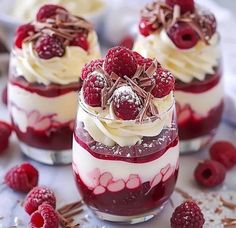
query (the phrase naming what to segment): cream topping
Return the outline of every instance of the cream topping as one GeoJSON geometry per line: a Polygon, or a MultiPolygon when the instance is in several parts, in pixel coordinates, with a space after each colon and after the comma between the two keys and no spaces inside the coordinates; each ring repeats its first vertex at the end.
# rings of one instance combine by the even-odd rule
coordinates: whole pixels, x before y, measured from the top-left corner
{"type": "Polygon", "coordinates": [[[218,65],[220,57],[220,53],[219,49],[218,40],[219,39],[218,34],[213,35],[209,42],[209,46],[202,41],[199,41],[196,46],[190,49],[186,50],[182,50],[176,47],[170,39],[166,33],[167,32],[163,29],[159,32],[154,33],[146,37],[139,35],[133,49],[138,52],[145,57],[156,58],[160,62],[162,66],[172,72],[176,78],[186,83],[190,82],[195,78],[199,80],[204,80],[207,73],[208,74],[214,74],[214,67],[218,65]]]}
{"type": "Polygon", "coordinates": [[[143,121],[143,122],[119,120],[115,115],[112,108],[112,103],[104,110],[101,108],[94,108],[88,105],[84,102],[82,94],[80,94],[80,103],[77,118],[78,123],[79,122],[83,121],[85,130],[87,131],[94,140],[108,146],[113,146],[117,144],[121,146],[131,146],[137,143],[141,142],[142,137],[147,136],[157,136],[161,132],[164,127],[170,127],[173,116],[174,109],[174,105],[172,106],[174,99],[173,92],[165,97],[161,98],[154,98],[153,103],[157,108],[159,112],[159,118],[152,121],[148,120],[143,121]],[[92,113],[93,115],[89,114],[92,113]]]}
{"type": "Polygon", "coordinates": [[[47,4],[56,4],[64,6],[67,10],[73,14],[78,16],[85,15],[90,15],[104,8],[104,1],[100,0],[78,0],[74,1],[68,0],[49,0],[51,1],[45,0],[24,0],[24,4],[23,5],[21,0],[16,0],[15,3],[14,7],[11,13],[11,14],[20,19],[26,21],[28,21],[33,20],[38,10],[42,5],[47,4]]]}
{"type": "Polygon", "coordinates": [[[92,59],[100,57],[100,50],[98,45],[97,36],[94,31],[89,33],[88,38],[89,46],[89,50],[87,51],[79,47],[74,46],[70,46],[66,47],[66,51],[64,56],[60,57],[56,57],[46,60],[40,58],[34,50],[32,42],[24,43],[22,49],[17,49],[14,61],[15,61],[14,65],[16,66],[17,76],[23,76],[27,81],[32,83],[35,82],[42,83],[46,85],[53,83],[64,85],[75,82],[78,82],[80,78],[80,73],[83,65],[91,61],[92,59]]]}

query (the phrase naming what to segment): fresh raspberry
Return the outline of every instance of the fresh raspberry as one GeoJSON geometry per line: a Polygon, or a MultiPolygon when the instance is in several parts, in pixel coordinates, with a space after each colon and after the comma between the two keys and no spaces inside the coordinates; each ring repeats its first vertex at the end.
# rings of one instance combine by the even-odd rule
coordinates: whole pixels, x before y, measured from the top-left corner
{"type": "Polygon", "coordinates": [[[34,212],[31,216],[29,226],[31,228],[58,228],[59,226],[59,218],[57,213],[54,209],[54,208],[47,204],[42,204],[44,205],[39,206],[38,210],[34,212]]]}
{"type": "Polygon", "coordinates": [[[158,26],[155,24],[150,23],[147,19],[142,18],[139,23],[139,30],[142,35],[146,37],[149,36],[149,35],[157,30],[159,26],[158,26]]]}
{"type": "Polygon", "coordinates": [[[2,101],[7,107],[8,101],[8,91],[7,86],[5,86],[2,93],[2,101]]]}
{"type": "Polygon", "coordinates": [[[58,10],[63,10],[61,11],[69,12],[66,9],[61,6],[51,4],[47,4],[43,6],[42,6],[39,10],[36,16],[37,21],[41,22],[45,22],[46,20],[47,19],[55,16],[56,15],[58,10]]]}
{"type": "Polygon", "coordinates": [[[197,182],[201,185],[207,187],[214,187],[220,184],[224,181],[226,173],[226,170],[224,166],[220,163],[216,161],[208,160],[205,161],[200,163],[199,163],[195,170],[194,175],[197,182]]]}
{"type": "Polygon", "coordinates": [[[190,200],[189,200],[187,201],[186,201],[177,207],[173,213],[170,221],[171,223],[171,227],[174,228],[202,228],[205,222],[205,220],[200,208],[198,206],[194,201],[190,200]]]}
{"type": "Polygon", "coordinates": [[[56,198],[53,191],[50,189],[46,187],[35,187],[29,192],[25,200],[24,207],[25,211],[29,214],[31,214],[37,210],[39,206],[43,204],[47,204],[53,207],[54,208],[56,208],[56,198]]]}
{"type": "Polygon", "coordinates": [[[34,34],[35,30],[34,26],[32,24],[28,23],[29,24],[26,24],[19,26],[15,34],[14,43],[17,48],[22,48],[23,41],[32,34],[34,34]]]}
{"type": "Polygon", "coordinates": [[[38,39],[35,45],[35,49],[38,54],[39,57],[43,59],[50,59],[54,57],[62,57],[65,53],[65,49],[61,40],[55,36],[44,35],[38,39]]]}
{"type": "Polygon", "coordinates": [[[179,5],[181,10],[182,15],[183,14],[187,12],[189,12],[193,13],[195,9],[194,4],[194,0],[166,0],[166,2],[169,6],[174,7],[174,5],[179,5]]]}
{"type": "Polygon", "coordinates": [[[199,40],[199,36],[195,30],[187,23],[182,22],[178,22],[176,23],[168,29],[167,33],[170,38],[172,41],[178,48],[183,49],[189,49],[195,46],[199,40]]]}
{"type": "Polygon", "coordinates": [[[134,51],[133,54],[136,60],[138,65],[143,66],[144,66],[145,71],[146,70],[150,67],[153,62],[153,60],[149,58],[145,58],[141,55],[138,53],[134,51]]]}
{"type": "Polygon", "coordinates": [[[91,74],[85,79],[85,80],[83,84],[83,94],[85,102],[89,105],[93,107],[101,107],[101,94],[102,90],[106,85],[106,80],[104,76],[100,73],[99,72],[95,72],[91,74]]]}
{"type": "Polygon", "coordinates": [[[137,69],[137,63],[135,59],[132,51],[124,47],[116,46],[118,47],[111,48],[108,52],[105,58],[104,67],[105,71],[109,74],[111,74],[113,72],[117,74],[117,75],[121,77],[125,76],[132,77],[135,73],[137,69]]]}
{"type": "Polygon", "coordinates": [[[223,165],[228,169],[232,168],[235,164],[236,166],[236,149],[232,143],[225,141],[218,141],[211,146],[210,151],[210,155],[213,160],[217,161],[223,165]]]}
{"type": "Polygon", "coordinates": [[[154,97],[161,98],[169,94],[174,88],[175,80],[172,74],[168,71],[160,67],[158,67],[156,71],[155,80],[156,78],[156,84],[153,90],[152,89],[152,94],[154,97]]]}
{"type": "Polygon", "coordinates": [[[0,153],[4,152],[8,147],[9,142],[9,138],[11,134],[12,130],[12,127],[7,123],[3,121],[0,121],[0,153]]]}
{"type": "Polygon", "coordinates": [[[10,169],[6,174],[4,178],[5,184],[7,185],[14,190],[23,192],[27,192],[31,190],[33,187],[37,186],[38,182],[38,172],[36,168],[30,164],[28,163],[24,163],[20,165],[18,165],[10,169]]]}
{"type": "Polygon", "coordinates": [[[205,34],[211,37],[216,31],[217,27],[217,25],[216,19],[214,15],[214,14],[206,10],[201,12],[201,16],[199,21],[200,27],[201,27],[203,32],[206,31],[207,31],[207,34],[205,34]]]}
{"type": "Polygon", "coordinates": [[[93,60],[89,63],[85,65],[82,69],[82,73],[81,76],[82,80],[85,80],[85,77],[86,79],[89,74],[90,74],[98,68],[103,66],[104,60],[105,59],[96,59],[98,60],[93,60]]]}
{"type": "Polygon", "coordinates": [[[112,98],[112,105],[115,115],[119,118],[125,120],[135,120],[138,115],[139,114],[142,107],[141,101],[137,94],[132,90],[130,86],[123,86],[119,88],[115,90],[115,91],[112,98]]]}
{"type": "Polygon", "coordinates": [[[86,52],[89,48],[89,44],[87,39],[87,35],[82,33],[78,33],[77,35],[70,43],[71,46],[78,46],[85,50],[86,52]]]}
{"type": "Polygon", "coordinates": [[[134,37],[130,35],[128,35],[124,37],[120,42],[119,46],[122,46],[127,48],[131,50],[132,50],[134,43],[134,37]]]}

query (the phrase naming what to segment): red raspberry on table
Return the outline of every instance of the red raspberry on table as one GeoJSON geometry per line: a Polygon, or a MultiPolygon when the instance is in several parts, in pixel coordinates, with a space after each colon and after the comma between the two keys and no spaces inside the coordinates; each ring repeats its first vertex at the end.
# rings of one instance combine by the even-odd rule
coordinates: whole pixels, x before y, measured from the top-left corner
{"type": "Polygon", "coordinates": [[[210,153],[211,159],[217,161],[223,165],[225,166],[225,168],[229,169],[236,165],[236,149],[232,143],[225,141],[218,141],[213,144],[210,149],[210,153]]]}
{"type": "Polygon", "coordinates": [[[0,153],[1,153],[7,149],[8,147],[9,142],[9,138],[12,132],[12,126],[7,123],[3,121],[0,121],[0,153]]]}
{"type": "Polygon", "coordinates": [[[22,48],[23,41],[32,34],[34,34],[35,30],[34,26],[32,24],[28,23],[29,24],[26,24],[19,26],[15,34],[14,43],[17,48],[22,48]]]}
{"type": "Polygon", "coordinates": [[[171,223],[171,227],[174,228],[202,228],[205,222],[205,220],[200,208],[198,206],[194,201],[190,200],[188,200],[177,207],[173,213],[170,221],[171,223]]]}
{"type": "Polygon", "coordinates": [[[46,187],[35,187],[29,192],[25,200],[24,207],[25,211],[29,214],[31,214],[37,210],[39,206],[43,204],[47,204],[54,208],[56,208],[56,198],[53,191],[50,189],[46,187]]]}
{"type": "Polygon", "coordinates": [[[14,190],[23,192],[27,192],[29,191],[36,186],[37,186],[38,182],[38,177],[39,175],[37,170],[35,167],[28,163],[23,163],[20,165],[18,165],[10,169],[6,174],[4,178],[4,180],[5,184],[14,190]]]}
{"type": "Polygon", "coordinates": [[[130,86],[123,86],[115,90],[112,97],[112,105],[115,115],[119,118],[125,120],[132,120],[136,119],[136,118],[140,112],[142,107],[142,104],[140,99],[136,93],[132,90],[130,86]]]}
{"type": "Polygon", "coordinates": [[[70,43],[71,46],[78,46],[85,50],[86,52],[89,48],[89,44],[87,39],[87,35],[82,33],[78,33],[77,35],[70,43]]]}
{"type": "Polygon", "coordinates": [[[142,35],[146,37],[147,36],[148,36],[152,33],[156,31],[158,28],[159,27],[155,24],[150,23],[149,20],[142,18],[139,23],[139,30],[142,35]]]}
{"type": "Polygon", "coordinates": [[[82,80],[85,80],[86,77],[94,71],[100,67],[102,67],[104,62],[104,59],[99,59],[95,60],[92,60],[90,63],[86,64],[85,65],[82,69],[82,73],[81,76],[82,80]]]}
{"type": "Polygon", "coordinates": [[[189,49],[193,47],[197,44],[199,40],[199,36],[195,30],[187,23],[182,22],[178,22],[176,23],[168,29],[167,33],[169,37],[176,46],[177,47],[181,49],[189,49]]]}
{"type": "Polygon", "coordinates": [[[43,35],[45,36],[40,37],[35,44],[35,49],[38,54],[39,57],[43,59],[50,59],[54,57],[62,57],[65,53],[65,49],[63,44],[61,40],[55,36],[43,35]]]}
{"type": "Polygon", "coordinates": [[[58,228],[59,226],[59,218],[57,213],[52,206],[51,206],[47,204],[42,204],[44,205],[39,206],[38,210],[34,212],[31,216],[29,226],[31,228],[58,228]]]}
{"type": "Polygon", "coordinates": [[[224,166],[220,163],[216,161],[209,160],[205,160],[207,161],[200,162],[196,168],[194,172],[194,175],[197,182],[201,185],[205,187],[214,187],[222,183],[223,183],[224,180],[226,175],[226,170],[224,166]]]}
{"type": "Polygon", "coordinates": [[[104,64],[104,68],[107,73],[110,74],[113,72],[117,74],[117,75],[121,77],[125,76],[132,77],[135,73],[137,69],[137,63],[132,51],[124,47],[116,46],[118,47],[111,48],[108,52],[105,58],[104,64]]]}
{"type": "Polygon", "coordinates": [[[45,22],[46,20],[47,19],[55,16],[56,15],[58,10],[61,10],[65,12],[69,12],[66,9],[61,6],[57,5],[49,4],[45,4],[47,5],[42,6],[39,10],[36,16],[37,21],[41,22],[45,22]]]}
{"type": "Polygon", "coordinates": [[[102,89],[105,88],[106,84],[106,80],[104,76],[100,73],[99,72],[95,72],[91,74],[85,79],[85,80],[83,84],[83,93],[84,101],[89,105],[93,107],[101,107],[101,98],[102,89]]]}
{"type": "Polygon", "coordinates": [[[150,67],[153,62],[153,60],[149,58],[146,58],[141,55],[138,53],[134,51],[133,50],[133,54],[136,60],[138,65],[140,66],[144,66],[145,71],[146,70],[150,67]]]}
{"type": "Polygon", "coordinates": [[[154,97],[161,98],[168,95],[174,88],[175,80],[172,74],[168,71],[160,67],[158,67],[156,71],[155,80],[156,80],[156,84],[153,90],[152,89],[152,94],[154,97]]]}
{"type": "Polygon", "coordinates": [[[187,12],[189,12],[193,13],[195,8],[194,5],[194,0],[166,0],[166,2],[169,6],[174,7],[174,5],[179,5],[181,10],[182,15],[183,14],[187,12]]]}

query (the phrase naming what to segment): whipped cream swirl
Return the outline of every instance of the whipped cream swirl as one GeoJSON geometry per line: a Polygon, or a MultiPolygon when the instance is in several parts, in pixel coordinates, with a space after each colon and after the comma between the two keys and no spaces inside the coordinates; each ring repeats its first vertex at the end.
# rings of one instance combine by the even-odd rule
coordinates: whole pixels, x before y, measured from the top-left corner
{"type": "Polygon", "coordinates": [[[214,67],[218,66],[220,58],[220,52],[218,42],[219,39],[218,34],[214,34],[209,41],[209,45],[205,44],[203,41],[199,41],[196,46],[190,49],[186,50],[182,50],[176,47],[170,39],[166,33],[166,32],[163,28],[160,32],[156,32],[146,37],[139,35],[135,44],[134,50],[138,52],[145,57],[156,58],[160,62],[162,66],[170,71],[175,77],[183,82],[188,83],[192,81],[195,78],[199,80],[204,80],[207,73],[208,74],[214,74],[214,67]]]}
{"type": "Polygon", "coordinates": [[[90,50],[86,51],[80,47],[76,46],[68,46],[65,51],[65,55],[61,57],[56,57],[46,60],[39,58],[33,47],[33,43],[31,42],[23,44],[22,49],[15,49],[15,56],[12,64],[16,66],[16,76],[23,76],[28,82],[33,83],[35,82],[44,84],[45,85],[49,85],[50,83],[54,83],[64,85],[79,81],[81,72],[83,65],[89,62],[93,59],[100,58],[100,51],[97,39],[97,34],[93,31],[88,34],[89,49],[90,50]]]}
{"type": "Polygon", "coordinates": [[[113,146],[117,144],[121,146],[131,146],[137,143],[141,142],[142,137],[148,136],[151,137],[156,136],[166,127],[170,127],[172,121],[174,109],[174,100],[173,91],[165,97],[161,98],[154,98],[153,101],[159,112],[159,117],[152,121],[147,119],[140,123],[134,120],[129,121],[119,120],[115,115],[113,111],[112,104],[104,110],[101,108],[94,108],[87,105],[84,101],[82,93],[80,93],[80,103],[78,112],[77,117],[77,122],[84,122],[84,128],[90,135],[94,140],[103,144],[107,146],[113,146]]]}

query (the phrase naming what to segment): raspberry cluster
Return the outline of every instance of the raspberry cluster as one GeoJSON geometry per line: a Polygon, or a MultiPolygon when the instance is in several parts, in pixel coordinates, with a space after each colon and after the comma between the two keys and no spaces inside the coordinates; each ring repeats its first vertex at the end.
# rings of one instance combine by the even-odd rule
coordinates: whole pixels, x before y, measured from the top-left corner
{"type": "Polygon", "coordinates": [[[40,58],[45,59],[50,59],[54,57],[61,57],[65,54],[67,46],[76,46],[80,47],[86,51],[89,49],[88,37],[88,33],[92,28],[91,24],[82,18],[71,15],[66,9],[60,6],[56,5],[49,4],[41,7],[38,12],[36,16],[36,21],[32,23],[28,23],[20,26],[17,30],[15,36],[15,47],[21,49],[24,42],[33,42],[34,48],[40,58]]]}
{"type": "Polygon", "coordinates": [[[134,52],[124,47],[118,46],[109,50],[104,59],[95,60],[84,66],[82,73],[82,77],[84,81],[82,91],[84,100],[89,106],[106,108],[105,107],[111,104],[115,114],[119,119],[128,120],[142,119],[148,116],[148,117],[155,116],[158,112],[152,103],[153,98],[161,98],[167,96],[174,88],[174,78],[172,74],[161,67],[159,63],[155,60],[145,58],[136,52],[134,52]]]}
{"type": "Polygon", "coordinates": [[[214,187],[220,185],[224,181],[226,174],[227,169],[229,169],[236,165],[236,150],[235,146],[231,143],[226,141],[218,141],[213,144],[210,149],[210,156],[212,160],[206,160],[202,162],[199,163],[196,168],[194,174],[196,180],[201,186],[208,187],[214,187]]]}
{"type": "Polygon", "coordinates": [[[165,0],[164,2],[160,0],[157,0],[152,3],[148,4],[142,11],[141,18],[139,25],[139,29],[140,33],[144,36],[148,36],[158,31],[163,28],[165,28],[168,36],[176,46],[181,49],[188,49],[193,47],[197,44],[200,39],[204,41],[207,45],[210,39],[216,31],[216,20],[214,16],[211,12],[201,9],[195,7],[194,0],[165,0]]]}

